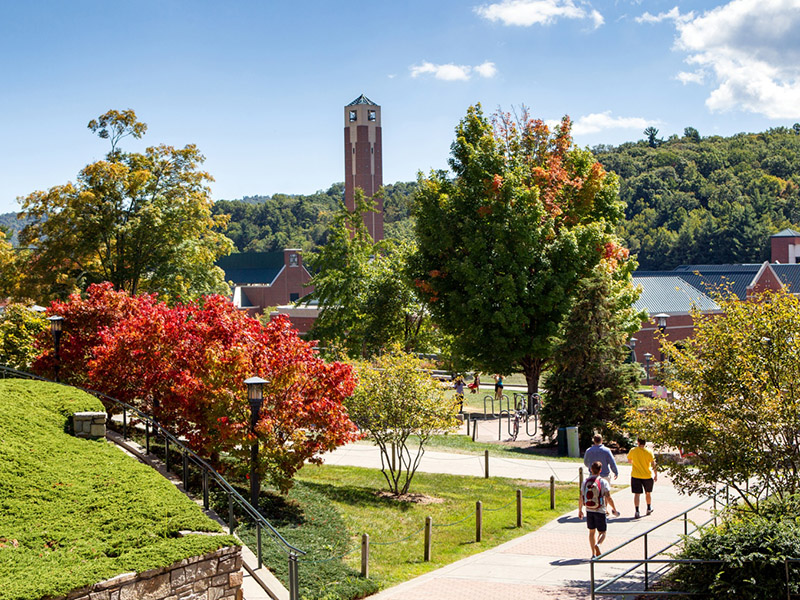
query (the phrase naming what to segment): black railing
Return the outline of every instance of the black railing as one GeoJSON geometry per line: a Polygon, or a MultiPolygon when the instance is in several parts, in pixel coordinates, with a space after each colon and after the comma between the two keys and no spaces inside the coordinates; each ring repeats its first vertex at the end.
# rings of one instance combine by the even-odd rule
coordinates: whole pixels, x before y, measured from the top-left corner
{"type": "MultiPolygon", "coordinates": [[[[597,596],[634,596],[647,595],[647,597],[672,596],[705,596],[709,594],[688,592],[671,589],[667,590],[655,590],[650,586],[654,576],[662,576],[674,567],[681,564],[721,564],[726,562],[720,559],[693,559],[657,558],[680,544],[684,538],[695,534],[710,524],[717,524],[718,505],[727,506],[731,503],[730,488],[726,486],[707,498],[682,512],[635,536],[598,556],[590,560],[591,600],[595,600],[597,596]],[[683,521],[683,536],[654,552],[650,552],[649,543],[649,535],[671,522],[683,521]],[[612,554],[640,539],[643,540],[643,557],[639,559],[619,559],[607,558],[612,554]],[[601,583],[597,583],[596,572],[597,566],[612,565],[631,565],[626,570],[601,583]],[[636,589],[638,586],[628,586],[624,589],[608,589],[639,569],[643,570],[642,589],[636,589]],[[711,503],[711,516],[699,524],[689,519],[689,513],[711,503]],[[660,565],[659,569],[652,571],[652,565],[660,565]]],[[[800,563],[799,559],[785,559],[785,564],[787,599],[799,596],[790,594],[789,563],[800,563]]]]}
{"type": "MultiPolygon", "coordinates": [[[[189,448],[177,437],[164,428],[156,419],[131,405],[100,392],[76,386],[71,386],[96,397],[122,411],[122,438],[128,440],[128,416],[133,415],[145,425],[145,452],[151,454],[151,437],[163,436],[165,447],[165,469],[170,472],[170,445],[181,453],[183,485],[184,491],[189,494],[188,482],[189,463],[196,465],[202,472],[202,483],[203,505],[206,510],[210,509],[209,497],[210,483],[215,482],[227,497],[228,517],[227,524],[232,535],[236,528],[235,509],[238,505],[239,512],[253,521],[256,527],[257,548],[255,553],[257,557],[257,570],[263,566],[262,551],[262,531],[266,531],[281,550],[287,554],[289,562],[289,586],[290,600],[299,599],[298,576],[298,557],[306,554],[306,552],[290,544],[261,513],[246,500],[232,485],[198,454],[189,448]]],[[[37,380],[66,385],[40,376],[0,365],[0,376],[4,379],[9,378],[37,380]]]]}

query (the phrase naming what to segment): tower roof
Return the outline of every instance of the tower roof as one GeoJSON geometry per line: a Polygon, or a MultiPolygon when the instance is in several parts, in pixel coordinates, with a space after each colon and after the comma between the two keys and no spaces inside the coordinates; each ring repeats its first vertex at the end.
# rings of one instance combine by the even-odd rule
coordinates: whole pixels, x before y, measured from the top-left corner
{"type": "Polygon", "coordinates": [[[362,93],[359,97],[346,106],[361,105],[366,105],[379,106],[372,101],[363,94],[362,93]]]}

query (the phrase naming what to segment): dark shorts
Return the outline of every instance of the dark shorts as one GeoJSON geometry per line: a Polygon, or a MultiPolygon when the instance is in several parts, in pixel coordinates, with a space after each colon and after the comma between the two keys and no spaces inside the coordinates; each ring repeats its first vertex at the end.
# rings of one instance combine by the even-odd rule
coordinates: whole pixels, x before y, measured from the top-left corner
{"type": "Polygon", "coordinates": [[[605,512],[596,512],[587,510],[586,515],[587,525],[588,529],[596,529],[601,532],[605,532],[607,529],[607,521],[605,512]]]}
{"type": "Polygon", "coordinates": [[[645,479],[631,477],[631,487],[632,493],[636,494],[640,494],[644,492],[651,493],[653,489],[654,482],[653,478],[645,479]]]}

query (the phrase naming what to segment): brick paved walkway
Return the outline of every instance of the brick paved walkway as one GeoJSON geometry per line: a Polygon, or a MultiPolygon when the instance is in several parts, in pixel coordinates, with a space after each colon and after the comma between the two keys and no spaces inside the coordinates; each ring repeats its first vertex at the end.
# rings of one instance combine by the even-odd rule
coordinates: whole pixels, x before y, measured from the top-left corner
{"type": "MultiPolygon", "coordinates": [[[[494,600],[583,599],[589,597],[590,577],[588,534],[585,521],[577,519],[577,510],[557,518],[537,530],[482,553],[471,556],[371,596],[371,600],[494,600]]],[[[601,548],[606,551],[697,504],[702,499],[679,495],[666,478],[662,476],[657,483],[653,493],[654,514],[634,520],[632,495],[628,488],[614,492],[614,499],[622,517],[610,520],[608,538],[601,548]]],[[[555,472],[558,479],[569,481],[579,468],[576,463],[519,459],[492,459],[489,472],[494,475],[547,480],[555,472]]],[[[438,452],[426,452],[420,467],[422,472],[442,472],[481,475],[481,459],[438,452]]],[[[378,450],[370,445],[355,444],[340,449],[325,458],[326,463],[372,467],[379,466],[378,450]]],[[[681,518],[648,535],[648,548],[650,555],[675,540],[685,529],[681,518]]],[[[608,558],[639,559],[645,552],[641,538],[608,558]]],[[[623,571],[622,565],[596,565],[596,578],[601,581],[623,571]]],[[[629,485],[630,466],[620,465],[619,485],[629,485]]],[[[708,509],[701,509],[691,513],[690,518],[698,521],[708,519],[708,509]]],[[[640,574],[626,580],[630,584],[639,582],[640,574]]]]}

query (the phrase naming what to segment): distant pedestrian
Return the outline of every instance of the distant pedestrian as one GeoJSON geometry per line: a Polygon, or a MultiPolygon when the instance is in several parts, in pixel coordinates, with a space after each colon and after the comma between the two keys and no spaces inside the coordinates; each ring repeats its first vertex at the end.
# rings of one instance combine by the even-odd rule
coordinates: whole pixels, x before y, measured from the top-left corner
{"type": "Polygon", "coordinates": [[[454,385],[456,396],[456,398],[459,402],[459,412],[463,412],[464,392],[464,381],[463,377],[459,373],[456,377],[454,381],[454,385]]]}
{"type": "Polygon", "coordinates": [[[602,553],[600,547],[606,536],[608,506],[612,509],[614,517],[618,517],[620,513],[616,509],[614,502],[610,494],[610,485],[606,479],[602,478],[600,474],[603,465],[598,461],[594,461],[590,467],[590,475],[583,483],[580,490],[578,516],[583,519],[585,508],[588,530],[589,528],[589,541],[593,557],[598,556],[602,553]]]}
{"type": "Polygon", "coordinates": [[[499,374],[494,374],[495,384],[495,399],[500,401],[502,398],[504,387],[503,375],[499,374]]]}
{"type": "Polygon", "coordinates": [[[608,478],[613,471],[615,481],[618,477],[618,469],[613,455],[610,449],[603,445],[603,437],[599,434],[593,435],[593,446],[587,449],[584,456],[584,465],[588,468],[596,461],[600,462],[602,466],[601,473],[601,477],[608,478]]]}
{"type": "Polygon", "coordinates": [[[627,456],[628,460],[632,465],[631,490],[634,494],[635,518],[640,518],[640,495],[645,492],[645,497],[647,508],[646,514],[649,515],[653,512],[651,500],[651,495],[655,481],[657,481],[657,467],[653,452],[645,446],[646,442],[645,438],[637,438],[637,447],[630,450],[627,456]]]}
{"type": "Polygon", "coordinates": [[[473,394],[478,393],[480,385],[480,373],[476,371],[474,375],[473,382],[470,384],[468,386],[473,394]]]}

